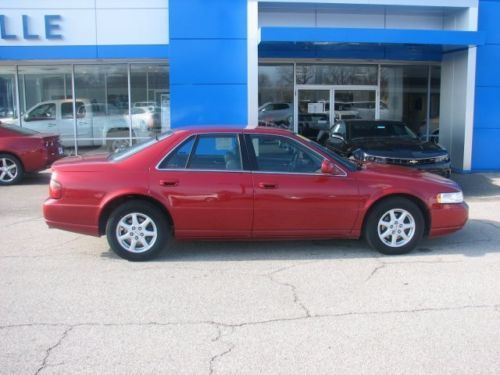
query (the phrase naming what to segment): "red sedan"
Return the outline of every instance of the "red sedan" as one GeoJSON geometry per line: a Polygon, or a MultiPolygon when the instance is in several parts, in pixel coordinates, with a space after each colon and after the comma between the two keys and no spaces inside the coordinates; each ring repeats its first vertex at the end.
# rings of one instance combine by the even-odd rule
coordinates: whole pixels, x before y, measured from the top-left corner
{"type": "Polygon", "coordinates": [[[5,125],[0,123],[0,185],[11,185],[20,181],[23,177],[25,173],[37,172],[48,168],[55,161],[59,159],[63,156],[63,151],[59,141],[59,136],[55,135],[38,133],[32,130],[10,125],[5,125]]]}
{"type": "Polygon", "coordinates": [[[96,236],[106,235],[110,246],[119,256],[131,260],[147,260],[157,255],[173,236],[178,239],[288,239],[365,238],[371,246],[386,254],[401,254],[412,250],[424,235],[435,236],[453,232],[463,227],[468,217],[468,209],[460,189],[453,181],[428,173],[389,165],[369,164],[360,166],[342,158],[319,145],[285,130],[271,129],[187,129],[174,131],[115,154],[66,158],[54,164],[49,197],[44,205],[44,215],[49,227],[96,236]]]}

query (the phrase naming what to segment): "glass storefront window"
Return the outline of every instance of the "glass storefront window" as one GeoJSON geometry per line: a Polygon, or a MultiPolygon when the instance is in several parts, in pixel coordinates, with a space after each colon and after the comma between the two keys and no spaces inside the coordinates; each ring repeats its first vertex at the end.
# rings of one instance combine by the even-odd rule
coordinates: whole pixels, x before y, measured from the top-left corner
{"type": "Polygon", "coordinates": [[[169,69],[168,65],[148,64],[131,64],[131,76],[132,122],[133,136],[140,139],[162,132],[170,128],[170,110],[169,69]]]}
{"type": "Polygon", "coordinates": [[[74,128],[72,119],[61,119],[60,114],[60,109],[61,103],[67,102],[72,103],[71,69],[70,65],[51,65],[47,66],[18,66],[21,116],[21,126],[43,133],[55,133],[60,135],[61,140],[66,147],[72,147],[74,144],[74,128]]]}
{"type": "Polygon", "coordinates": [[[110,151],[138,142],[170,127],[170,107],[169,68],[166,63],[122,63],[111,64],[58,64],[14,66],[0,66],[0,122],[17,125],[40,132],[58,134],[67,154],[110,151]],[[20,116],[16,113],[20,107],[20,116]]]}
{"type": "Polygon", "coordinates": [[[381,98],[380,119],[403,121],[416,133],[420,135],[425,131],[425,126],[427,121],[428,77],[429,67],[425,65],[412,66],[408,65],[403,65],[399,66],[382,66],[381,71],[381,98]]]}
{"type": "Polygon", "coordinates": [[[0,122],[10,124],[19,124],[19,117],[17,113],[16,81],[15,83],[16,76],[15,67],[4,67],[0,66],[0,122]]]}
{"type": "Polygon", "coordinates": [[[259,119],[259,123],[274,126],[274,125],[293,128],[293,106],[294,84],[294,68],[292,64],[261,64],[259,67],[259,91],[258,96],[259,110],[258,115],[259,119]]]}
{"type": "Polygon", "coordinates": [[[121,147],[129,146],[131,134],[130,130],[127,64],[107,64],[105,65],[75,65],[74,69],[75,75],[75,87],[77,122],[77,134],[79,153],[83,153],[96,147],[112,151],[121,147]]]}
{"type": "Polygon", "coordinates": [[[376,65],[351,65],[329,64],[297,64],[297,84],[306,85],[377,85],[377,80],[378,70],[376,65]]]}

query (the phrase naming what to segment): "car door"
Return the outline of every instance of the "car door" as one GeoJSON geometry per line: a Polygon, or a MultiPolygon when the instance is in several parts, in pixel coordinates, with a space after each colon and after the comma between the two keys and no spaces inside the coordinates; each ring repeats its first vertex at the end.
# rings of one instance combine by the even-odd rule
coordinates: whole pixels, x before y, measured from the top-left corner
{"type": "Polygon", "coordinates": [[[45,103],[41,103],[30,110],[26,114],[23,119],[23,126],[36,131],[44,133],[55,133],[59,134],[57,119],[56,103],[51,102],[47,102],[45,103]]]}
{"type": "Polygon", "coordinates": [[[262,134],[249,134],[245,136],[253,161],[254,211],[253,234],[257,238],[280,237],[324,237],[349,235],[359,212],[361,202],[359,197],[357,182],[350,172],[339,168],[337,174],[321,174],[321,167],[324,157],[304,144],[286,136],[262,134]]]}
{"type": "Polygon", "coordinates": [[[224,133],[222,134],[206,134],[194,135],[188,138],[170,153],[163,160],[151,174],[152,178],[150,183],[151,189],[162,197],[172,215],[175,226],[176,237],[225,238],[250,238],[253,210],[253,194],[252,177],[250,172],[243,170],[243,159],[241,151],[239,135],[234,133],[224,133]]]}
{"type": "MultiPolygon", "coordinates": [[[[74,145],[74,135],[75,133],[74,128],[73,101],[61,102],[61,117],[59,129],[61,139],[67,144],[74,145]]],[[[78,145],[83,146],[92,145],[91,140],[92,136],[89,122],[86,116],[86,109],[84,103],[80,101],[76,101],[77,125],[76,123],[78,145]]]]}

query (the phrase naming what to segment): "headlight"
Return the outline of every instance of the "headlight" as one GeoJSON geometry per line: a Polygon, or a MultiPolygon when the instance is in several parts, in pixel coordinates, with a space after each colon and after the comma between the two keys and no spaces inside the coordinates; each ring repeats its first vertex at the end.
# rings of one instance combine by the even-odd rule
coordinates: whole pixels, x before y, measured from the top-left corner
{"type": "Polygon", "coordinates": [[[437,195],[437,202],[442,204],[446,204],[461,203],[465,200],[463,198],[463,194],[460,190],[459,192],[445,193],[441,193],[437,195]]]}
{"type": "Polygon", "coordinates": [[[441,155],[443,156],[439,156],[434,159],[436,163],[445,162],[449,160],[449,156],[447,155],[441,155]]]}

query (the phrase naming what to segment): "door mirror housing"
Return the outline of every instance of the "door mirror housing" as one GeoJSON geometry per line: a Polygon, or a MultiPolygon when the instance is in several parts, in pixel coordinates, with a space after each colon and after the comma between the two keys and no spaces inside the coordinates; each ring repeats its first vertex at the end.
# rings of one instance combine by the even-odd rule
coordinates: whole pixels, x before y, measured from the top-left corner
{"type": "Polygon", "coordinates": [[[327,159],[324,159],[321,166],[321,173],[336,176],[342,176],[346,175],[346,173],[334,163],[327,159]]]}
{"type": "Polygon", "coordinates": [[[342,143],[345,143],[345,139],[343,135],[344,134],[338,133],[332,133],[331,138],[342,143]]]}

